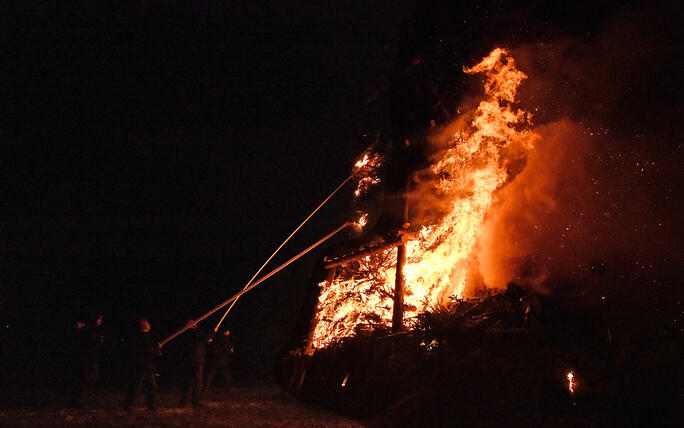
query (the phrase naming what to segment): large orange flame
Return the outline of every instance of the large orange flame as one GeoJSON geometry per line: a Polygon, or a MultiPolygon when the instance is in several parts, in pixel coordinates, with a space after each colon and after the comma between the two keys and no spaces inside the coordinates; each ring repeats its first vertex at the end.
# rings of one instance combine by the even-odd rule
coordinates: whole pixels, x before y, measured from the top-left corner
{"type": "MultiPolygon", "coordinates": [[[[448,303],[450,297],[463,298],[465,292],[475,247],[481,232],[485,218],[495,200],[495,191],[506,183],[508,177],[505,151],[514,147],[518,150],[528,150],[534,145],[535,134],[524,128],[532,115],[512,108],[519,85],[527,76],[515,67],[515,62],[505,49],[496,48],[478,64],[463,71],[468,74],[483,73],[485,95],[475,110],[471,112],[472,120],[459,128],[452,137],[446,150],[440,153],[431,169],[442,178],[433,185],[442,205],[447,207],[444,215],[434,224],[424,225],[415,239],[406,243],[407,261],[404,269],[405,281],[405,317],[410,318],[432,306],[448,303]]],[[[320,284],[321,289],[313,344],[314,348],[324,347],[354,333],[357,329],[376,324],[390,324],[392,317],[392,299],[395,279],[396,249],[390,249],[364,258],[340,269],[335,280],[320,284]]]]}

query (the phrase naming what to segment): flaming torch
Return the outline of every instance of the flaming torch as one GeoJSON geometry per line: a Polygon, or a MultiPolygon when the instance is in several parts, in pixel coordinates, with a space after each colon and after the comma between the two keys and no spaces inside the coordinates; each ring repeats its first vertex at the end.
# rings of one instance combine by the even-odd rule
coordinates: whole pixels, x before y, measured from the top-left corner
{"type": "Polygon", "coordinates": [[[368,213],[364,213],[357,221],[352,224],[359,230],[359,231],[363,229],[367,224],[368,213]]]}
{"type": "Polygon", "coordinates": [[[365,173],[359,180],[356,189],[354,193],[355,197],[358,197],[372,186],[377,184],[380,182],[380,178],[376,174],[376,168],[380,167],[382,163],[382,158],[379,154],[374,154],[371,156],[365,153],[364,157],[355,163],[355,175],[362,171],[365,173]]]}
{"type": "Polygon", "coordinates": [[[575,399],[575,395],[577,384],[574,372],[571,370],[566,373],[567,384],[568,390],[573,402],[573,405],[576,405],[575,399]]]}
{"type": "Polygon", "coordinates": [[[355,163],[355,168],[360,169],[367,165],[369,161],[369,157],[368,154],[365,154],[364,157],[355,163]]]}

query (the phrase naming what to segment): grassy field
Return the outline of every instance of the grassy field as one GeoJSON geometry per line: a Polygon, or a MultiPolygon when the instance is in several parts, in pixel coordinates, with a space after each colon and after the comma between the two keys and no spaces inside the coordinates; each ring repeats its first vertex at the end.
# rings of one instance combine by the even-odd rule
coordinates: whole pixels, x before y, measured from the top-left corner
{"type": "Polygon", "coordinates": [[[204,399],[204,408],[177,408],[178,392],[174,390],[160,390],[158,396],[158,410],[153,413],[147,411],[142,404],[143,400],[140,396],[140,407],[128,413],[122,409],[123,392],[99,391],[91,408],[86,410],[75,410],[60,405],[61,397],[50,400],[50,393],[44,391],[35,397],[37,404],[0,405],[0,427],[28,427],[51,426],[82,427],[119,427],[124,426],[147,427],[361,427],[359,423],[342,417],[328,411],[304,405],[284,395],[277,386],[241,386],[225,391],[211,393],[204,399]]]}

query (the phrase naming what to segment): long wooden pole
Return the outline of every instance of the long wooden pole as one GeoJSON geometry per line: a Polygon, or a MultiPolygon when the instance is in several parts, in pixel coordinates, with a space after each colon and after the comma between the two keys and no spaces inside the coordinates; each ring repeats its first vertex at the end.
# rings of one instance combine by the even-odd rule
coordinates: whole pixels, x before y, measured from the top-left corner
{"type": "MultiPolygon", "coordinates": [[[[246,284],[243,289],[246,289],[265,267],[282,248],[308,221],[320,208],[324,205],[350,180],[362,169],[358,168],[348,177],[322,202],[314,209],[280,245],[263,264],[246,284]]],[[[238,299],[235,299],[228,308],[219,321],[214,329],[214,333],[218,332],[218,330],[228,314],[237,302],[238,299]]]]}
{"type": "Polygon", "coordinates": [[[406,260],[406,246],[403,244],[397,247],[397,259],[395,279],[395,288],[393,305],[392,328],[392,332],[395,333],[403,331],[404,304],[405,284],[405,279],[403,271],[406,260]]]}
{"type": "MultiPolygon", "coordinates": [[[[346,222],[310,246],[275,269],[265,275],[258,280],[252,283],[241,291],[231,297],[213,308],[195,320],[195,324],[199,323],[230,303],[234,301],[269,278],[295,261],[348,226],[355,225],[351,222],[346,222]]],[[[193,327],[193,325],[186,325],[166,338],[158,344],[160,348],[187,330],[193,327]]]]}
{"type": "Polygon", "coordinates": [[[365,257],[374,253],[379,253],[392,248],[397,247],[404,244],[404,240],[399,240],[394,242],[384,245],[378,247],[368,248],[364,250],[349,256],[329,261],[328,263],[323,266],[326,269],[332,269],[339,266],[343,266],[348,264],[354,261],[359,260],[365,257]]]}

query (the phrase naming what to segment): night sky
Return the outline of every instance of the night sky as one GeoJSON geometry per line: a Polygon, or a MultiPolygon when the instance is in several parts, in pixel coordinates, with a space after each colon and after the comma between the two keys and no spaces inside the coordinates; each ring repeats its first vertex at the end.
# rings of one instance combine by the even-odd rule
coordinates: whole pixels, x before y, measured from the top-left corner
{"type": "MultiPolygon", "coordinates": [[[[183,317],[199,315],[239,290],[288,233],[349,174],[357,157],[379,136],[386,145],[393,137],[390,86],[412,58],[401,56],[422,47],[407,47],[401,33],[412,18],[427,43],[434,42],[430,22],[438,13],[406,1],[280,2],[196,1],[180,6],[168,1],[130,1],[95,6],[89,2],[9,2],[0,7],[3,49],[0,130],[2,137],[2,210],[1,223],[2,290],[0,305],[5,340],[22,342],[21,355],[59,355],[61,340],[81,310],[103,311],[110,340],[122,335],[136,316],[147,315],[160,336],[178,327],[183,317]]],[[[617,6],[608,2],[583,2],[569,13],[566,8],[516,2],[508,9],[499,2],[455,2],[435,28],[453,25],[449,49],[432,46],[433,58],[454,57],[439,66],[456,68],[483,56],[498,40],[514,43],[569,35],[586,38],[617,6]],[[503,22],[508,15],[525,17],[484,34],[485,22],[503,22]]],[[[242,299],[226,322],[249,363],[244,370],[257,375],[267,373],[275,355],[291,337],[316,277],[325,248],[313,253],[242,299]]],[[[272,268],[355,214],[351,203],[353,186],[349,186],[324,208],[272,263],[272,268]]],[[[448,109],[459,105],[460,76],[442,84],[455,92],[445,103],[448,109]]],[[[644,121],[655,127],[653,116],[644,121]]],[[[213,317],[204,327],[214,327],[213,317]]],[[[352,236],[345,232],[338,242],[352,236]]]]}
{"type": "MultiPolygon", "coordinates": [[[[138,315],[149,315],[158,334],[175,330],[183,316],[197,316],[240,289],[290,231],[348,175],[357,157],[369,144],[364,134],[383,128],[388,112],[387,106],[368,105],[365,98],[384,85],[395,60],[399,23],[412,12],[409,3],[380,2],[369,8],[358,2],[346,2],[335,8],[309,3],[199,2],[176,7],[167,2],[130,2],[96,6],[84,2],[62,5],[51,3],[5,5],[4,41],[3,127],[2,316],[13,332],[45,352],[59,342],[81,309],[104,311],[106,327],[116,336],[138,315]]],[[[293,332],[307,289],[314,285],[313,270],[324,253],[317,251],[243,299],[225,324],[233,329],[235,340],[263,367],[270,368],[274,354],[293,332]]],[[[349,186],[310,222],[270,265],[275,266],[353,215],[349,208],[353,187],[349,186]]]]}

